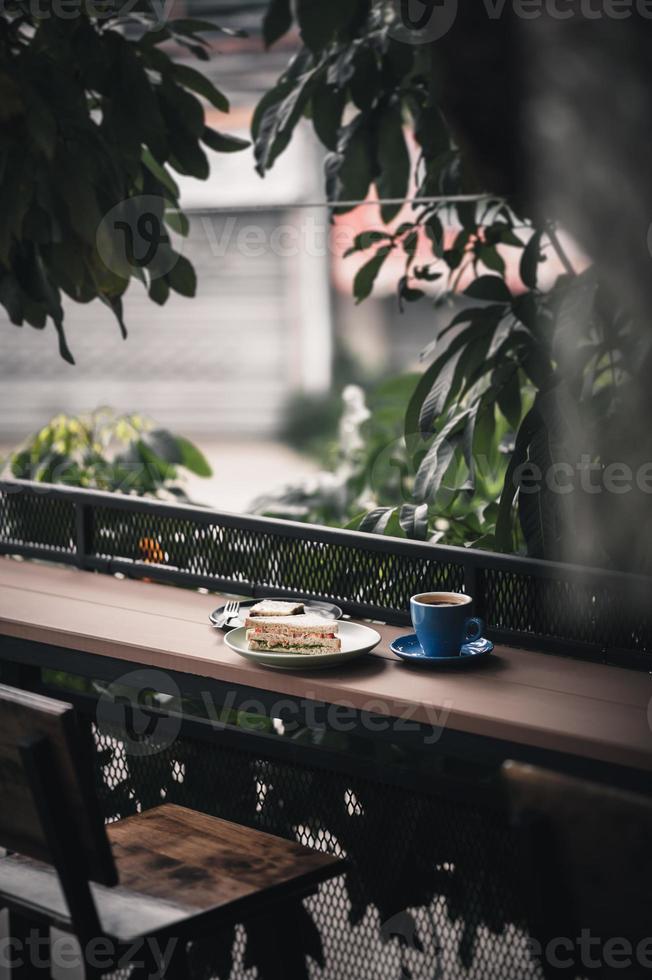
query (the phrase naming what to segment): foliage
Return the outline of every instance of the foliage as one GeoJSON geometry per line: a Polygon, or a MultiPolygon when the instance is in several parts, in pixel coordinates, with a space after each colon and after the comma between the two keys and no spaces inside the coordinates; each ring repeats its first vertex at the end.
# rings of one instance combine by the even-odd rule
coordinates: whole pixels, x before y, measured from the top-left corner
{"type": "Polygon", "coordinates": [[[13,478],[132,494],[187,499],[183,486],[178,482],[184,470],[201,477],[213,475],[210,466],[198,448],[186,439],[154,426],[151,420],[138,415],[116,415],[106,408],[87,416],[73,417],[58,415],[10,456],[5,466],[13,478]]]}
{"type": "MultiPolygon", "coordinates": [[[[423,536],[424,521],[413,521],[405,514],[427,514],[427,535],[446,512],[441,490],[453,486],[453,498],[476,515],[463,542],[480,543],[508,551],[524,545],[532,556],[619,563],[623,555],[604,552],[598,535],[587,535],[577,512],[589,513],[593,522],[603,520],[603,499],[577,490],[572,499],[542,478],[537,493],[523,493],[525,469],[548,477],[560,463],[577,473],[584,458],[601,470],[618,455],[616,416],[620,390],[633,379],[642,351],[626,312],[611,305],[592,268],[577,275],[566,257],[553,223],[531,221],[517,202],[503,200],[479,183],[444,114],[438,80],[447,67],[434,44],[405,44],[395,38],[396,5],[379,0],[355,0],[347,4],[297,4],[296,17],[304,45],[273,89],[259,102],[252,126],[258,170],[264,175],[287,145],[300,118],[308,118],[328,153],[325,164],[327,198],[333,202],[363,200],[374,186],[380,198],[407,199],[415,175],[417,198],[444,198],[432,203],[413,203],[411,220],[389,228],[401,205],[385,203],[381,208],[382,226],[359,235],[350,250],[370,255],[355,277],[354,293],[358,302],[369,296],[382,265],[393,251],[404,255],[405,271],[397,286],[399,304],[420,300],[437,283],[445,297],[462,292],[466,305],[439,332],[422,356],[427,367],[405,400],[401,454],[412,477],[409,512],[380,492],[373,502],[393,508],[370,511],[360,524],[364,529],[423,536]],[[501,485],[480,477],[482,463],[513,446],[501,485]],[[553,255],[564,270],[549,289],[541,286],[542,265],[553,255]],[[419,150],[416,171],[412,176],[405,134],[409,127],[419,150]],[[506,281],[506,255],[520,270],[520,284],[506,281]],[[432,258],[417,263],[417,242],[428,240],[432,258]]],[[[272,0],[265,23],[267,44],[273,43],[291,24],[289,0],[272,0]]],[[[608,506],[625,508],[630,503],[611,497],[608,506]]],[[[336,214],[351,209],[344,203],[334,208],[336,214]]]]}
{"type": "MultiPolygon", "coordinates": [[[[494,526],[498,509],[496,498],[503,483],[508,460],[498,444],[492,444],[477,471],[474,492],[457,486],[461,483],[455,470],[445,485],[441,485],[433,503],[414,503],[415,466],[403,436],[405,405],[415,387],[417,375],[403,375],[377,386],[369,395],[367,410],[360,388],[356,398],[351,398],[352,388],[344,390],[345,404],[341,419],[337,458],[333,467],[300,485],[285,488],[256,500],[253,505],[254,511],[270,516],[362,530],[460,546],[492,547],[495,543],[485,528],[494,526]]],[[[498,418],[495,429],[507,435],[507,424],[498,418]]]]}
{"type": "Polygon", "coordinates": [[[165,304],[171,290],[187,297],[195,294],[196,278],[191,262],[176,252],[164,227],[181,234],[187,233],[187,219],[179,210],[179,190],[171,171],[201,179],[208,177],[209,166],[204,147],[227,153],[249,145],[244,141],[206,127],[201,99],[228,113],[228,100],[200,71],[172,60],[160,45],[170,39],[201,59],[209,58],[204,32],[219,30],[212,22],[173,19],[163,26],[155,20],[149,2],[123,4],[116,0],[79,6],[71,15],[61,16],[51,0],[32,5],[24,0],[6,0],[0,13],[0,208],[3,218],[0,234],[0,300],[12,323],[43,329],[49,317],[57,328],[62,357],[74,362],[64,335],[62,294],[84,304],[98,297],[112,309],[125,336],[122,299],[133,277],[141,281],[154,303],[165,304]],[[126,235],[129,227],[153,245],[138,262],[130,261],[126,235]],[[118,221],[102,220],[117,208],[118,221]]]}

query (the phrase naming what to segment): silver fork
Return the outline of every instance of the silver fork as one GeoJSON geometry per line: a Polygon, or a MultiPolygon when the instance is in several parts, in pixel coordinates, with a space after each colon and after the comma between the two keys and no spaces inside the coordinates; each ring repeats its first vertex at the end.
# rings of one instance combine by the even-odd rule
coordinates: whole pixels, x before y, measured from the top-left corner
{"type": "Polygon", "coordinates": [[[225,606],[220,622],[220,627],[223,627],[227,625],[231,619],[236,618],[239,614],[240,602],[235,600],[230,600],[225,606]]]}

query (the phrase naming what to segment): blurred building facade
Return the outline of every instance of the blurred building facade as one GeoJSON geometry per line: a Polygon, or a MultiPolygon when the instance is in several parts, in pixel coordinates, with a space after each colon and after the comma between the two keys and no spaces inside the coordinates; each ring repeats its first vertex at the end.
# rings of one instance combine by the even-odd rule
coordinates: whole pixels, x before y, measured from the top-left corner
{"type": "MultiPolygon", "coordinates": [[[[413,366],[421,348],[432,339],[435,324],[431,303],[418,304],[399,316],[393,292],[399,273],[393,266],[379,284],[379,295],[356,307],[351,295],[351,281],[360,258],[342,259],[346,244],[332,244],[328,211],[304,206],[325,199],[322,173],[323,151],[305,122],[273,170],[262,180],[256,173],[251,149],[235,154],[209,154],[212,174],[206,183],[181,177],[182,204],[190,219],[190,235],[174,243],[194,264],[198,278],[197,296],[191,300],[173,294],[162,308],[150,302],[142,286],[133,280],[124,301],[129,338],[123,342],[112,314],[99,301],[88,305],[66,303],[66,332],[77,363],[71,367],[59,357],[54,329],[15,328],[0,309],[0,444],[12,445],[58,412],[79,413],[107,405],[118,411],[146,413],[163,425],[206,442],[233,436],[271,438],[278,432],[289,396],[299,393],[321,395],[331,390],[334,349],[344,345],[371,377],[413,366]]],[[[207,110],[209,125],[248,137],[252,112],[260,96],[276,82],[298,42],[290,38],[266,53],[259,32],[265,4],[214,0],[175,0],[174,15],[213,16],[218,23],[246,28],[247,38],[214,35],[212,59],[200,66],[231,99],[229,116],[207,110]]],[[[361,208],[340,220],[353,234],[378,222],[377,208],[361,208]]],[[[187,53],[180,49],[172,53],[182,60],[187,53]]]]}
{"type": "MultiPolygon", "coordinates": [[[[322,192],[319,152],[306,129],[288,150],[284,164],[263,180],[255,172],[252,150],[230,155],[210,154],[211,176],[206,183],[180,178],[183,206],[190,219],[190,235],[174,243],[194,264],[198,279],[197,297],[189,299],[173,294],[162,308],[152,303],[139,283],[132,281],[124,302],[129,338],[123,342],[111,313],[99,301],[88,305],[65,304],[66,330],[77,364],[72,367],[60,359],[52,325],[44,334],[26,325],[18,330],[0,313],[0,441],[8,443],[37,428],[56,412],[78,413],[106,404],[119,411],[139,411],[174,429],[201,436],[252,434],[268,436],[278,428],[280,416],[290,391],[326,391],[330,385],[332,327],[326,251],[301,247],[303,213],[295,208],[300,202],[318,198],[322,192]]],[[[204,69],[231,98],[232,114],[208,122],[246,137],[255,102],[288,62],[288,50],[266,54],[254,30],[260,24],[260,12],[243,5],[251,37],[215,42],[214,56],[204,69]]],[[[186,4],[186,13],[208,14],[221,4],[186,4]]],[[[240,23],[232,4],[224,16],[240,23]]],[[[312,220],[327,222],[326,214],[317,211],[312,220]]]]}

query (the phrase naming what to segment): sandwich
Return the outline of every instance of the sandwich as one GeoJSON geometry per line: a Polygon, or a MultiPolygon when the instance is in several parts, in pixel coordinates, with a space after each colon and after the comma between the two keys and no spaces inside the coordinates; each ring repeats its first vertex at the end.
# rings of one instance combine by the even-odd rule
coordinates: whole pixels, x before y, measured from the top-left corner
{"type": "Polygon", "coordinates": [[[282,601],[262,600],[251,607],[248,611],[248,617],[257,617],[290,616],[298,615],[304,613],[304,604],[300,602],[286,601],[282,601]]]}
{"type": "Polygon", "coordinates": [[[246,636],[250,651],[275,651],[287,653],[310,654],[334,653],[341,650],[341,641],[338,635],[338,625],[336,621],[325,620],[321,617],[304,615],[282,617],[255,617],[246,621],[246,636]]]}

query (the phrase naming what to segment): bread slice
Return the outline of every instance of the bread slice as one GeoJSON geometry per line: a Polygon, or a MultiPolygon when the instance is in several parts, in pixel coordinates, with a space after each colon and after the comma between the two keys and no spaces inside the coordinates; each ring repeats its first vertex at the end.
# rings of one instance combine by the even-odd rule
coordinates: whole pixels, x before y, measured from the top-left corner
{"type": "Polygon", "coordinates": [[[300,615],[284,617],[254,617],[252,621],[247,620],[246,636],[250,650],[271,650],[307,654],[338,652],[341,648],[341,641],[338,635],[338,625],[336,621],[326,620],[318,616],[300,615]]]}
{"type": "Polygon", "coordinates": [[[304,613],[305,609],[304,604],[300,602],[262,600],[251,607],[248,611],[248,617],[275,617],[299,615],[304,613]]]}
{"type": "Polygon", "coordinates": [[[244,623],[245,627],[267,630],[271,628],[280,633],[289,633],[300,636],[316,632],[338,633],[338,626],[337,621],[329,619],[313,614],[300,614],[302,615],[279,616],[247,616],[244,623]]]}

